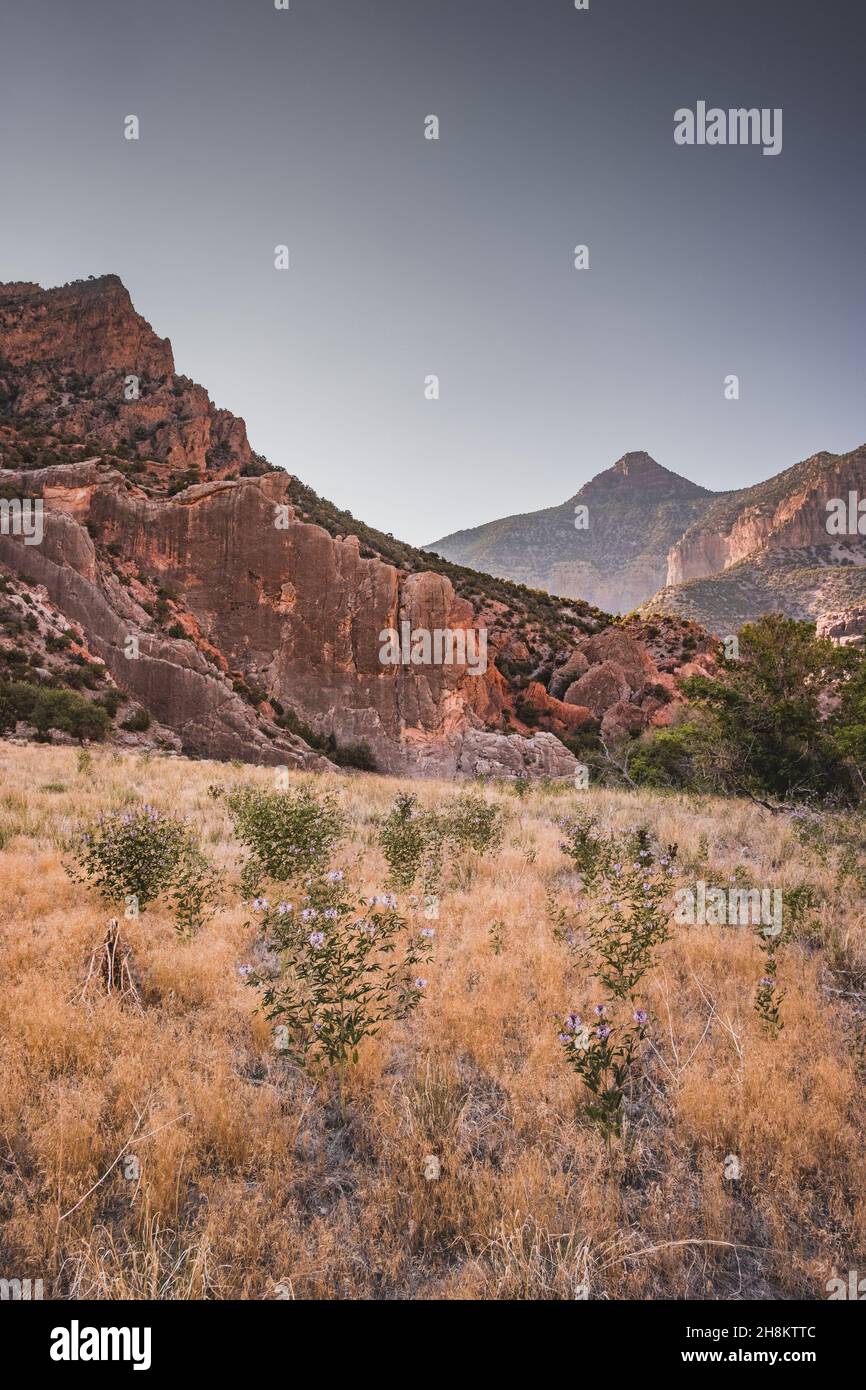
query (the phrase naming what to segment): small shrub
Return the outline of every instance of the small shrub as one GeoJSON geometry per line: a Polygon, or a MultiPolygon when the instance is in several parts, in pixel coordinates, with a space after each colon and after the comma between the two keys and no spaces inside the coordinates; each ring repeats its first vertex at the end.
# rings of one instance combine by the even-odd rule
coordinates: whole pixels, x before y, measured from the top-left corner
{"type": "Polygon", "coordinates": [[[592,1098],[583,1105],[586,1116],[601,1129],[607,1140],[621,1133],[623,1102],[647,1027],[647,1013],[637,1005],[637,991],[657,948],[668,936],[668,911],[665,902],[678,846],[670,845],[666,851],[655,845],[646,827],[636,827],[624,837],[600,831],[594,816],[584,815],[560,822],[564,837],[559,846],[575,865],[588,901],[577,926],[570,926],[564,913],[556,915],[556,935],[573,949],[588,946],[593,973],[607,992],[607,1000],[595,1006],[596,1023],[590,1031],[576,1013],[569,1014],[559,1037],[569,1065],[583,1080],[592,1098]]]}
{"type": "Polygon", "coordinates": [[[150,728],[151,722],[151,717],[148,711],[142,707],[137,707],[122,721],[121,728],[126,731],[131,732],[145,732],[150,728]]]}
{"type": "Polygon", "coordinates": [[[276,954],[279,964],[275,978],[251,977],[251,983],[264,987],[262,1006],[267,1017],[277,1025],[284,1049],[297,1062],[312,1071],[325,1067],[342,1067],[358,1061],[358,1047],[364,1038],[376,1036],[386,1023],[405,1018],[418,1006],[427,983],[418,968],[432,957],[433,928],[414,930],[397,911],[396,900],[389,894],[360,906],[348,889],[341,871],[311,880],[299,909],[282,902],[271,908],[266,900],[259,899],[253,906],[262,913],[262,931],[266,945],[276,954]]]}
{"type": "Polygon", "coordinates": [[[114,904],[133,897],[139,909],[143,909],[168,887],[189,843],[188,833],[180,820],[163,815],[150,805],[144,805],[139,808],[101,816],[97,825],[82,833],[69,848],[79,861],[76,866],[66,866],[70,875],[76,882],[88,882],[97,889],[105,901],[114,904]]]}
{"type": "Polygon", "coordinates": [[[426,889],[432,889],[441,871],[444,837],[444,825],[436,813],[423,811],[418,808],[416,795],[401,792],[379,826],[379,842],[389,867],[389,883],[398,889],[409,890],[420,872],[426,889]]]}
{"type": "Polygon", "coordinates": [[[204,926],[208,909],[217,902],[221,879],[218,872],[194,844],[188,843],[184,847],[173,875],[173,886],[169,895],[178,935],[188,940],[204,926]]]}
{"type": "Polygon", "coordinates": [[[572,1013],[566,1017],[559,1038],[568,1065],[583,1081],[592,1098],[583,1107],[586,1117],[597,1126],[607,1138],[621,1133],[623,1104],[626,1093],[647,1027],[647,1016],[644,1010],[637,1009],[633,1012],[630,1023],[619,1026],[608,1020],[606,1004],[599,1004],[594,1009],[595,1021],[591,1027],[586,1026],[578,1014],[572,1013]]]}
{"type": "Polygon", "coordinates": [[[504,826],[504,816],[501,808],[476,793],[465,793],[445,810],[445,835],[448,840],[462,848],[471,848],[480,855],[494,848],[501,842],[504,826]]]}
{"type": "Polygon", "coordinates": [[[228,795],[227,804],[238,838],[251,854],[242,871],[242,886],[247,896],[255,892],[264,878],[287,883],[307,873],[324,870],[335,847],[345,835],[345,820],[334,799],[329,793],[318,794],[311,788],[303,786],[294,792],[266,792],[256,788],[238,788],[228,795]]]}
{"type": "Polygon", "coordinates": [[[99,705],[89,701],[71,689],[42,687],[25,682],[0,682],[0,732],[11,727],[19,720],[33,725],[40,740],[47,740],[51,730],[67,733],[80,740],[87,739],[99,741],[105,737],[110,723],[106,711],[99,705]]]}
{"type": "Polygon", "coordinates": [[[329,758],[339,766],[352,767],[360,770],[373,772],[377,771],[377,765],[373,754],[366,740],[362,740],[356,743],[339,745],[332,751],[328,751],[329,758]]]}

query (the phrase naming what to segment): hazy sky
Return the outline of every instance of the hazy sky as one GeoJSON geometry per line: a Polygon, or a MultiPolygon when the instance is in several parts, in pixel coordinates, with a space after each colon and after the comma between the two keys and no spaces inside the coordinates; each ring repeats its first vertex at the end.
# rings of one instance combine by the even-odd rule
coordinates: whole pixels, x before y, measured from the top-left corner
{"type": "Polygon", "coordinates": [[[664,465],[719,490],[760,480],[819,449],[846,450],[866,439],[864,362],[866,185],[862,0],[593,0],[583,13],[569,0],[292,0],[288,13],[263,0],[4,0],[0,36],[0,278],[53,284],[110,270],[122,276],[139,311],[173,344],[177,366],[246,420],[253,446],[365,520],[417,543],[509,513],[558,503],[626,451],[646,449],[664,465]],[[676,147],[673,111],[701,100],[715,106],[783,108],[784,151],[774,159],[751,147],[676,147]],[[424,118],[435,113],[442,123],[439,142],[424,140],[424,118]],[[290,245],[291,270],[273,269],[275,244],[290,245]],[[590,271],[573,269],[575,244],[590,245],[590,271]],[[724,400],[723,377],[740,375],[741,400],[724,400]],[[139,115],[141,140],[123,139],[125,115],[139,115]],[[440,376],[441,399],[424,400],[424,377],[440,376]]]}

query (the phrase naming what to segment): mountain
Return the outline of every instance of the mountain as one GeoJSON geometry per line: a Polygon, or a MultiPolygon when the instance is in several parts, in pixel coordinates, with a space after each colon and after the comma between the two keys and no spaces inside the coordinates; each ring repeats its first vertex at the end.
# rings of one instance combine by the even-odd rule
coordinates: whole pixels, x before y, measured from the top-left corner
{"type": "Polygon", "coordinates": [[[609,611],[628,612],[666,583],[668,550],[705,512],[718,496],[661,466],[645,452],[630,452],[596,476],[560,506],[506,518],[447,536],[427,547],[447,559],[550,592],[583,599],[609,611]],[[575,524],[577,507],[587,508],[587,526],[580,530],[575,524]]]}
{"type": "MultiPolygon", "coordinates": [[[[48,290],[24,282],[0,286],[0,729],[16,738],[106,736],[119,742],[203,756],[307,767],[351,765],[410,775],[572,775],[582,737],[667,722],[678,700],[676,674],[713,663],[713,640],[686,621],[612,628],[609,616],[583,599],[556,598],[416,550],[358,521],[252,450],[243,420],[214,405],[204,388],[175,372],[171,346],[137,313],[121,280],[110,275],[48,290]],[[421,646],[416,664],[382,662],[383,636],[407,623],[410,633],[487,636],[487,662],[437,664],[421,646]],[[20,525],[24,510],[41,519],[39,540],[20,525]]],[[[634,466],[664,491],[670,476],[648,460],[613,470],[623,484],[634,466]]]]}
{"type": "Polygon", "coordinates": [[[866,536],[828,534],[828,503],[840,498],[847,505],[850,492],[866,498],[866,444],[846,454],[818,453],[758,485],[717,497],[669,551],[666,587],[643,604],[641,611],[684,615],[719,633],[735,632],[740,625],[772,610],[816,622],[820,631],[843,641],[859,640],[866,631],[866,536]]]}

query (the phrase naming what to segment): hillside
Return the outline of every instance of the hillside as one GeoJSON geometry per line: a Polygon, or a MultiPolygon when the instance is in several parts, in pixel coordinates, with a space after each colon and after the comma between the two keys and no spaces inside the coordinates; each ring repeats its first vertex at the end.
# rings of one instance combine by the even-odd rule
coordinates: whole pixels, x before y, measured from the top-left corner
{"type": "Polygon", "coordinates": [[[717,573],[663,589],[638,609],[642,616],[661,613],[688,618],[720,636],[735,633],[746,622],[750,622],[767,613],[782,612],[791,617],[816,623],[819,632],[841,641],[862,641],[866,625],[866,549],[857,545],[840,544],[833,547],[770,550],[753,559],[745,559],[717,573]]]}
{"type": "Polygon", "coordinates": [[[765,612],[776,611],[817,622],[821,631],[849,639],[866,635],[864,617],[866,538],[829,535],[827,501],[866,495],[866,445],[841,456],[820,452],[762,483],[715,500],[670,550],[666,587],[641,606],[641,612],[661,611],[687,616],[716,632],[731,632],[765,612]]]}
{"type": "Polygon", "coordinates": [[[662,467],[645,452],[627,454],[590,481],[562,505],[532,513],[509,517],[444,537],[428,548],[448,559],[556,593],[583,598],[611,612],[629,612],[664,582],[668,550],[713,503],[713,493],[662,467]],[[588,523],[583,530],[575,526],[575,508],[587,507],[588,523]]]}
{"type": "MultiPolygon", "coordinates": [[[[89,674],[80,698],[103,705],[114,722],[106,735],[183,753],[306,767],[336,764],[425,776],[570,776],[581,734],[602,720],[639,729],[668,716],[661,707],[679,698],[672,678],[662,700],[655,692],[660,673],[636,625],[611,679],[609,648],[592,644],[610,624],[609,616],[583,599],[565,599],[489,576],[414,549],[360,522],[251,450],[244,421],[215,406],[203,388],[175,373],[171,346],[137,313],[118,277],[108,276],[49,290],[17,283],[0,288],[0,503],[42,508],[44,534],[35,545],[6,524],[0,532],[0,572],[33,614],[27,682],[20,682],[15,648],[2,648],[0,728],[24,738],[35,726],[54,737],[75,738],[92,716],[78,705],[47,729],[43,689],[68,688],[42,648],[49,634],[39,612],[50,607],[89,674]],[[382,664],[383,633],[404,631],[443,634],[485,641],[484,663],[436,663],[419,648],[419,660],[382,664]]],[[[669,628],[663,671],[713,646],[683,623],[669,628]]],[[[7,634],[14,637],[18,616],[9,613],[7,634]]]]}

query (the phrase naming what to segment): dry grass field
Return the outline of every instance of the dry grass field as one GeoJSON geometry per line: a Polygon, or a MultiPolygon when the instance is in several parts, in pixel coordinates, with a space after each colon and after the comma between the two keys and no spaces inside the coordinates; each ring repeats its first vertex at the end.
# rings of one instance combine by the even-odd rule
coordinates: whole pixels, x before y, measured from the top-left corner
{"type": "MultiPolygon", "coordinates": [[[[241,853],[223,801],[207,794],[212,782],[273,785],[273,771],[94,750],[92,767],[80,767],[75,749],[3,745],[0,799],[0,902],[3,1083],[0,1092],[0,1275],[45,1280],[46,1296],[114,1298],[711,1299],[824,1298],[832,1272],[866,1267],[866,1152],[862,1108],[866,924],[855,827],[828,817],[799,837],[791,820],[748,802],[546,787],[518,795],[501,785],[481,789],[507,815],[502,845],[483,858],[466,851],[446,859],[428,988],[417,1011],[364,1042],[339,1104],[332,1078],[313,1079],[280,1052],[241,968],[255,958],[256,932],[237,883],[241,853]],[[663,842],[677,842],[679,882],[727,882],[739,869],[766,886],[812,886],[814,902],[779,955],[785,1029],[770,1037],[753,1008],[763,957],[749,928],[676,926],[658,951],[643,990],[650,1019],[631,1120],[622,1139],[607,1144],[581,1111],[582,1084],[565,1064],[557,1033],[569,1008],[591,1009],[598,993],[587,964],[556,938],[547,895],[566,903],[575,895],[574,867],[561,851],[557,818],[589,807],[610,827],[647,823],[663,842]],[[64,844],[75,827],[103,812],[144,801],[190,820],[208,857],[225,871],[224,899],[194,940],[181,940],[160,901],[120,927],[133,959],[139,999],[81,988],[111,913],[93,890],[73,882],[64,869],[64,844]]],[[[333,860],[368,896],[388,886],[376,824],[405,783],[361,775],[324,780],[349,817],[350,833],[333,860]]],[[[425,807],[456,794],[449,784],[412,784],[425,807]]]]}

